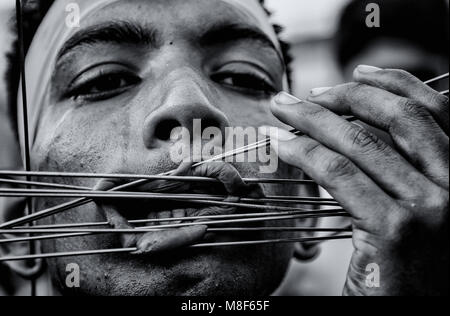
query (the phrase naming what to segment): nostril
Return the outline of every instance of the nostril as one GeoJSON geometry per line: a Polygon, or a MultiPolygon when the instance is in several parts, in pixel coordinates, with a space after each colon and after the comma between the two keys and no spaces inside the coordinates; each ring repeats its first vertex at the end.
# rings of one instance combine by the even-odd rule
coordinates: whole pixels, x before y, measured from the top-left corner
{"type": "Polygon", "coordinates": [[[202,131],[206,129],[206,128],[213,127],[221,128],[221,123],[218,121],[214,119],[204,119],[201,121],[202,125],[202,131]]]}
{"type": "Polygon", "coordinates": [[[166,141],[170,140],[171,134],[174,129],[181,126],[181,124],[176,120],[164,120],[158,124],[155,130],[155,137],[160,140],[165,141],[166,141]]]}

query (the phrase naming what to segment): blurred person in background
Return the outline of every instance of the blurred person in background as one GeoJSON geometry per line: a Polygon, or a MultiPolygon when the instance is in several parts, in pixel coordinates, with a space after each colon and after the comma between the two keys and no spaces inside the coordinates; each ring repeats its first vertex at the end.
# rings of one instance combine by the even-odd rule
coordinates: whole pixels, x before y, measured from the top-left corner
{"type": "MultiPolygon", "coordinates": [[[[361,64],[372,65],[382,68],[393,68],[404,69],[424,81],[437,76],[448,71],[449,37],[449,23],[448,1],[444,0],[425,1],[421,0],[382,0],[376,1],[380,9],[380,27],[367,27],[366,18],[370,12],[366,11],[367,6],[374,2],[371,0],[353,0],[343,10],[337,33],[337,58],[346,80],[351,80],[353,71],[356,66],[361,64]]],[[[445,89],[449,82],[444,82],[441,88],[445,89]]]]}
{"type": "MultiPolygon", "coordinates": [[[[368,27],[366,20],[371,11],[367,7],[374,2],[370,0],[353,0],[343,9],[336,34],[336,55],[338,64],[346,81],[351,81],[353,77],[353,71],[357,65],[372,65],[387,69],[403,69],[425,81],[448,72],[449,36],[448,0],[440,0],[427,1],[419,0],[382,0],[375,2],[379,6],[380,22],[379,27],[368,27]]],[[[385,133],[363,124],[367,128],[378,135],[386,142],[392,144],[389,136],[385,133]]],[[[448,79],[432,85],[437,91],[448,89],[448,79]]]]}

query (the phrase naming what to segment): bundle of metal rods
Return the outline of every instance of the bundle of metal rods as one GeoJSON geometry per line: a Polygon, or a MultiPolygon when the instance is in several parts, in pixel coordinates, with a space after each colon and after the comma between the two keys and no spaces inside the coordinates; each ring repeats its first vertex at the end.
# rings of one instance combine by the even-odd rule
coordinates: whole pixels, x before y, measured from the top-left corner
{"type": "MultiPolygon", "coordinates": [[[[70,173],[11,171],[0,171],[0,183],[18,186],[27,186],[27,189],[0,189],[0,197],[27,197],[64,198],[79,197],[79,200],[29,215],[7,223],[0,225],[0,234],[15,235],[10,238],[0,239],[0,244],[88,236],[98,234],[140,234],[148,232],[197,225],[208,225],[208,232],[217,234],[230,233],[252,233],[267,232],[290,233],[332,233],[331,235],[311,237],[295,237],[264,240],[251,240],[235,242],[207,243],[195,244],[193,248],[237,246],[301,242],[319,242],[351,238],[351,235],[341,235],[352,231],[348,228],[276,227],[240,227],[239,224],[271,222],[308,218],[345,217],[349,215],[332,199],[315,197],[269,196],[261,198],[240,198],[239,202],[226,202],[227,196],[203,194],[172,194],[119,191],[120,187],[110,191],[94,191],[90,188],[70,185],[22,180],[15,180],[7,177],[31,176],[36,177],[65,177],[136,179],[133,183],[141,184],[148,181],[157,180],[203,183],[217,183],[217,179],[202,177],[178,177],[167,175],[150,176],[146,175],[70,173]],[[174,201],[193,204],[233,207],[243,210],[253,210],[254,213],[241,213],[228,215],[194,216],[175,218],[131,220],[129,224],[140,225],[133,229],[116,229],[108,228],[108,222],[80,223],[28,227],[23,225],[92,201],[93,198],[132,199],[146,199],[162,201],[174,201]],[[306,209],[295,207],[299,205],[334,207],[329,209],[306,209]],[[28,235],[25,237],[17,237],[17,235],[28,235]],[[233,224],[237,227],[229,227],[233,224]]],[[[137,249],[115,249],[32,255],[17,257],[8,257],[0,258],[0,262],[17,260],[112,253],[132,252],[137,249]]],[[[248,179],[242,179],[247,183],[289,184],[296,185],[315,185],[314,181],[287,179],[248,179]]]]}

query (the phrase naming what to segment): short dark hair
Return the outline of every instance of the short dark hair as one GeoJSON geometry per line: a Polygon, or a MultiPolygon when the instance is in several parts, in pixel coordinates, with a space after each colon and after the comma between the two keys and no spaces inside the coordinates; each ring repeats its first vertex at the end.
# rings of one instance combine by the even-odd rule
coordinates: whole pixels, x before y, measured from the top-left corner
{"type": "Polygon", "coordinates": [[[340,20],[336,38],[337,59],[341,67],[345,67],[351,60],[365,49],[375,40],[379,38],[388,38],[401,39],[416,45],[426,51],[445,56],[448,56],[449,52],[448,42],[449,38],[449,15],[446,0],[433,0],[429,1],[421,0],[352,0],[344,9],[340,20]],[[367,5],[371,3],[375,3],[379,5],[381,12],[381,22],[382,24],[380,28],[369,28],[366,24],[366,18],[369,13],[366,10],[367,5]]]}
{"type": "MultiPolygon", "coordinates": [[[[24,53],[26,55],[36,32],[40,24],[55,0],[22,0],[23,23],[24,45],[24,53]]],[[[20,76],[20,60],[19,56],[20,48],[18,39],[16,35],[11,51],[7,54],[8,62],[8,68],[6,74],[6,78],[8,98],[8,105],[7,112],[9,117],[13,119],[12,123],[17,134],[17,124],[16,120],[17,114],[17,94],[19,86],[20,76]]],[[[290,84],[291,73],[290,64],[292,59],[289,53],[289,44],[279,38],[279,40],[286,65],[290,84]]],[[[12,18],[11,26],[13,34],[17,34],[17,22],[15,18],[12,18]]],[[[280,25],[273,25],[276,34],[280,34],[283,29],[280,25]]],[[[265,10],[269,17],[272,13],[265,7],[264,0],[258,0],[265,10]]]]}

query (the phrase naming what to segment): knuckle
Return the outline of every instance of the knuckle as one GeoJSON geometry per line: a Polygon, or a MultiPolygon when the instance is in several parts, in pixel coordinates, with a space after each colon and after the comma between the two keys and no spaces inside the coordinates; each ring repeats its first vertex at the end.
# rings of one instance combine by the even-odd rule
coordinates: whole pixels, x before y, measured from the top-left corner
{"type": "Polygon", "coordinates": [[[404,205],[407,211],[400,220],[394,222],[396,230],[406,232],[406,228],[417,231],[423,230],[428,231],[434,231],[436,232],[448,225],[449,201],[448,192],[440,189],[430,191],[424,196],[409,200],[404,205]]]}
{"type": "Polygon", "coordinates": [[[352,126],[346,134],[346,139],[351,142],[352,146],[359,150],[366,151],[376,150],[383,151],[386,149],[387,145],[382,141],[374,134],[362,127],[356,126],[352,126]]]}
{"type": "Polygon", "coordinates": [[[324,166],[324,170],[326,174],[334,178],[350,177],[356,174],[356,168],[350,160],[342,156],[335,155],[337,156],[331,157],[325,162],[324,166]]]}
{"type": "Polygon", "coordinates": [[[448,191],[443,193],[438,201],[438,207],[437,218],[437,222],[442,228],[442,226],[446,227],[448,226],[449,214],[449,198],[448,191]]]}
{"type": "Polygon", "coordinates": [[[330,111],[320,106],[315,104],[309,103],[305,103],[301,105],[303,106],[297,108],[297,115],[299,115],[299,117],[303,118],[306,116],[311,119],[319,118],[328,113],[330,111]]]}
{"type": "Polygon", "coordinates": [[[317,142],[310,142],[310,143],[304,146],[303,153],[304,157],[309,160],[313,160],[320,159],[321,154],[320,156],[319,152],[321,147],[321,144],[317,142]]]}
{"type": "Polygon", "coordinates": [[[355,97],[359,96],[362,92],[362,88],[366,86],[367,85],[360,83],[356,82],[353,82],[349,83],[337,86],[332,92],[336,101],[341,104],[345,104],[350,101],[355,97]]]}
{"type": "Polygon", "coordinates": [[[401,208],[393,212],[390,212],[387,216],[385,225],[388,227],[385,231],[385,239],[389,240],[395,244],[399,243],[404,240],[408,240],[415,229],[417,220],[412,213],[404,209],[401,208]]]}
{"type": "Polygon", "coordinates": [[[367,87],[368,86],[362,83],[358,83],[355,82],[347,84],[347,93],[349,93],[351,95],[357,95],[361,94],[365,87],[367,87]]]}
{"type": "Polygon", "coordinates": [[[425,206],[424,207],[425,209],[430,211],[431,212],[435,213],[443,211],[448,211],[449,203],[449,197],[448,192],[441,189],[440,189],[435,192],[427,195],[427,197],[424,201],[425,206]]]}
{"type": "Polygon", "coordinates": [[[415,78],[412,74],[404,70],[398,69],[393,69],[389,70],[385,70],[386,74],[391,76],[397,81],[409,81],[415,78]]]}
{"type": "Polygon", "coordinates": [[[437,93],[432,95],[431,102],[432,104],[436,104],[439,110],[444,112],[443,115],[445,114],[448,115],[449,102],[449,98],[447,96],[437,93]]]}
{"type": "Polygon", "coordinates": [[[448,191],[441,190],[439,195],[437,199],[439,207],[445,209],[447,212],[449,209],[449,195],[448,191]]]}
{"type": "Polygon", "coordinates": [[[440,99],[443,99],[440,102],[442,109],[443,107],[446,111],[446,113],[448,113],[449,105],[449,97],[439,94],[440,99]]]}
{"type": "Polygon", "coordinates": [[[406,98],[401,98],[398,102],[398,109],[402,117],[411,118],[422,118],[427,117],[430,115],[428,113],[422,105],[418,102],[414,100],[406,98]]]}

